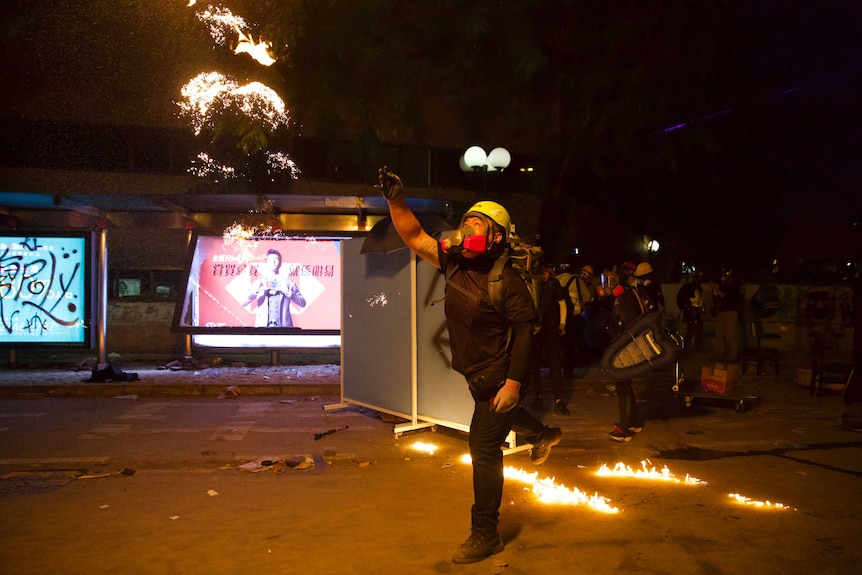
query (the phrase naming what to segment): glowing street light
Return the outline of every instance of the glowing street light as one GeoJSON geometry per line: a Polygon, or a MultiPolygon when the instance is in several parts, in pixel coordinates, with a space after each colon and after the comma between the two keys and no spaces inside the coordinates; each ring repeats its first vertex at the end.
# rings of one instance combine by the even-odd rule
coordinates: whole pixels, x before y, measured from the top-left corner
{"type": "Polygon", "coordinates": [[[487,189],[487,172],[501,172],[511,164],[511,156],[508,150],[502,147],[497,147],[493,149],[488,154],[481,146],[475,145],[468,148],[460,158],[459,164],[463,172],[481,172],[483,175],[483,189],[487,189]]]}
{"type": "Polygon", "coordinates": [[[479,171],[488,172],[502,171],[510,165],[511,161],[511,155],[505,148],[499,147],[492,149],[491,152],[486,154],[485,150],[480,146],[471,146],[463,154],[459,163],[463,172],[479,171]]]}
{"type": "Polygon", "coordinates": [[[660,247],[660,243],[656,240],[647,235],[643,235],[643,246],[649,256],[659,251],[660,247]]]}

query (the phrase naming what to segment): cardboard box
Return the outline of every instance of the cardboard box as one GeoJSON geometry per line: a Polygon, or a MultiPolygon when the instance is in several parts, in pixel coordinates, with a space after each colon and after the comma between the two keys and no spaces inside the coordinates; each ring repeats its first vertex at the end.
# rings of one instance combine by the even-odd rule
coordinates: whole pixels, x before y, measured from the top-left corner
{"type": "Polygon", "coordinates": [[[809,387],[811,383],[812,371],[811,367],[798,367],[797,384],[803,387],[809,387]]]}
{"type": "Polygon", "coordinates": [[[734,364],[728,365],[717,363],[711,366],[703,366],[701,376],[701,387],[708,391],[718,393],[725,393],[738,383],[739,371],[739,366],[734,364]]]}

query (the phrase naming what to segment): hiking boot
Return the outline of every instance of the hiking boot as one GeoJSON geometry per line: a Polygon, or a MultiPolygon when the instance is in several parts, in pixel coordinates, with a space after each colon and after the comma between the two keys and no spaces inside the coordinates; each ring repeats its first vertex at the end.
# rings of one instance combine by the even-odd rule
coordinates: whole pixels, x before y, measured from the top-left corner
{"type": "Polygon", "coordinates": [[[560,428],[556,427],[551,428],[546,427],[541,437],[537,442],[533,444],[531,451],[531,462],[535,465],[539,465],[545,462],[548,458],[552,447],[556,445],[560,442],[562,434],[560,428]]]}
{"type": "Polygon", "coordinates": [[[559,399],[555,401],[554,408],[554,412],[564,416],[569,416],[570,412],[565,404],[562,400],[559,399]]]}
{"type": "Polygon", "coordinates": [[[504,548],[504,544],[497,532],[489,534],[482,534],[472,533],[462,545],[458,548],[453,556],[452,561],[461,564],[478,562],[494,554],[501,552],[504,548]]]}
{"type": "Polygon", "coordinates": [[[609,438],[616,441],[625,442],[631,441],[632,437],[630,433],[623,431],[619,426],[615,426],[613,430],[609,434],[609,438]]]}

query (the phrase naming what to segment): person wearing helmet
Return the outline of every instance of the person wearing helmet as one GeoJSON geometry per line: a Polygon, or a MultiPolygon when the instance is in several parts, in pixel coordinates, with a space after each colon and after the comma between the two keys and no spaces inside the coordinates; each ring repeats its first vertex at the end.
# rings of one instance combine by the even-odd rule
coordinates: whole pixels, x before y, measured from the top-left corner
{"type": "Polygon", "coordinates": [[[511,430],[523,434],[532,445],[531,462],[542,464],[561,437],[561,429],[545,427],[520,406],[520,385],[528,381],[535,308],[527,286],[508,260],[501,274],[504,313],[500,313],[489,300],[488,277],[492,267],[505,249],[511,219],[505,208],[496,202],[482,201],[475,203],[462,217],[460,229],[447,240],[438,242],[424,230],[405,200],[402,180],[386,167],[379,169],[379,183],[376,187],[386,199],[394,227],[406,245],[416,254],[446,275],[445,310],[453,368],[465,377],[474,402],[468,442],[472,461],[474,501],[471,511],[471,534],[451,558],[456,564],[477,562],[503,550],[504,544],[498,532],[499,511],[502,500],[504,473],[502,446],[511,430]]]}
{"type": "MultiPolygon", "coordinates": [[[[632,269],[635,282],[617,286],[622,289],[613,292],[614,297],[613,308],[616,321],[615,331],[618,338],[639,317],[646,314],[661,312],[665,306],[660,284],[655,278],[654,270],[649,262],[642,262],[632,269]]],[[[622,379],[616,382],[616,390],[618,398],[619,421],[614,423],[613,429],[609,433],[609,438],[615,441],[626,442],[631,441],[634,435],[642,431],[642,422],[637,410],[637,402],[631,379],[622,379]]],[[[630,261],[621,265],[621,269],[631,269],[630,261]]]]}
{"type": "Polygon", "coordinates": [[[586,322],[585,317],[594,300],[593,290],[589,282],[592,267],[587,265],[579,268],[571,264],[565,271],[555,276],[562,287],[567,309],[565,334],[563,338],[563,370],[566,378],[573,379],[576,366],[585,366],[589,364],[591,359],[586,337],[586,322]]]}
{"type": "Polygon", "coordinates": [[[562,351],[562,340],[565,335],[568,310],[564,290],[556,278],[556,266],[547,263],[543,268],[542,279],[539,290],[539,304],[537,310],[539,314],[539,330],[534,334],[532,349],[531,384],[534,394],[533,407],[539,409],[543,408],[541,366],[547,362],[554,401],[553,411],[564,416],[570,415],[563,392],[562,351]]]}
{"type": "Polygon", "coordinates": [[[638,292],[644,304],[644,313],[648,313],[652,311],[663,311],[665,308],[665,302],[661,286],[656,277],[653,268],[649,262],[642,262],[637,265],[633,275],[638,288],[638,292]]]}

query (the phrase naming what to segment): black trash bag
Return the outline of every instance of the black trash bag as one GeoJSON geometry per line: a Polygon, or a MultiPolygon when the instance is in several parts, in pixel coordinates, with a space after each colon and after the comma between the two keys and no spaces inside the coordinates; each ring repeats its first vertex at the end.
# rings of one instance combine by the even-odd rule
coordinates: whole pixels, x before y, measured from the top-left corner
{"type": "Polygon", "coordinates": [[[87,383],[105,383],[118,382],[139,381],[140,379],[137,373],[133,372],[125,372],[120,369],[111,363],[108,363],[103,369],[93,368],[90,379],[83,380],[87,383]]]}

